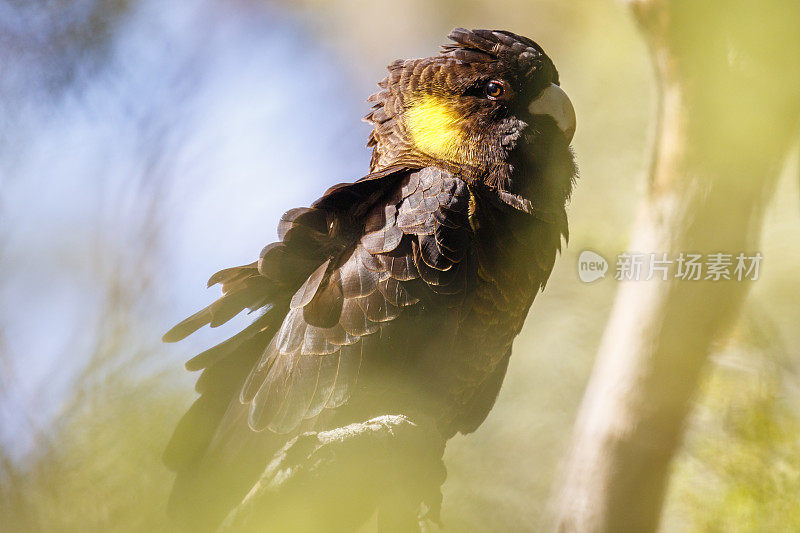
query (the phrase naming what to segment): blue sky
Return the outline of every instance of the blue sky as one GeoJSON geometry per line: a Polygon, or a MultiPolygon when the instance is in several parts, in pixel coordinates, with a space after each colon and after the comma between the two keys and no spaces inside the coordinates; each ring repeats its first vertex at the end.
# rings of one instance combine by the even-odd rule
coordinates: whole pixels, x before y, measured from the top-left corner
{"type": "MultiPolygon", "coordinates": [[[[208,276],[220,268],[253,261],[263,245],[274,239],[277,219],[285,209],[310,203],[333,183],[355,180],[366,172],[369,152],[363,146],[369,129],[359,121],[369,107],[363,102],[369,90],[351,78],[336,56],[314,41],[300,20],[273,7],[203,0],[144,1],[121,19],[107,42],[83,49],[59,46],[59,36],[86,24],[86,12],[94,2],[73,2],[67,11],[55,17],[33,7],[16,7],[0,3],[0,64],[5,74],[0,86],[0,182],[2,186],[0,262],[5,279],[0,284],[0,320],[7,357],[5,403],[0,408],[0,436],[27,448],[23,413],[42,426],[58,412],[59,400],[95,345],[91,335],[104,318],[104,277],[119,264],[155,277],[136,307],[143,324],[141,343],[151,346],[165,329],[214,297],[216,290],[203,290],[208,276]],[[146,264],[127,264],[143,260],[129,249],[147,239],[150,216],[158,216],[159,234],[146,264]],[[155,215],[149,212],[155,198],[155,215]]],[[[190,355],[191,348],[180,346],[165,349],[175,365],[190,355]]],[[[231,330],[204,332],[194,344],[203,346],[231,330]]]]}

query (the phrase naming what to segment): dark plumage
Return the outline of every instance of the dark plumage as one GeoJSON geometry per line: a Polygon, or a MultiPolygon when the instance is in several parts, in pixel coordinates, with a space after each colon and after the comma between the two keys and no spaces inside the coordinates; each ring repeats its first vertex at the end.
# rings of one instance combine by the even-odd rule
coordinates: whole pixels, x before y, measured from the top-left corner
{"type": "Polygon", "coordinates": [[[558,74],[551,60],[535,42],[508,32],[455,29],[440,56],[393,62],[379,92],[368,99],[375,105],[366,119],[375,126],[367,142],[374,148],[369,175],[356,182],[334,186],[310,207],[290,210],[281,218],[278,228],[279,241],[264,248],[257,262],[215,273],[208,284],[222,284],[223,297],[167,332],[165,341],[176,342],[206,324],[217,326],[247,308],[262,314],[241,333],[188,361],[188,370],[202,370],[196,389],[201,395],[180,422],[164,456],[167,464],[178,473],[171,506],[178,511],[200,505],[209,510],[202,525],[212,528],[247,491],[276,449],[301,430],[336,427],[386,413],[430,416],[444,438],[477,428],[490,411],[505,375],[511,348],[537,292],[544,287],[568,228],[565,207],[576,172],[569,146],[574,123],[569,123],[571,109],[532,114],[527,106],[556,90],[558,74]]]}

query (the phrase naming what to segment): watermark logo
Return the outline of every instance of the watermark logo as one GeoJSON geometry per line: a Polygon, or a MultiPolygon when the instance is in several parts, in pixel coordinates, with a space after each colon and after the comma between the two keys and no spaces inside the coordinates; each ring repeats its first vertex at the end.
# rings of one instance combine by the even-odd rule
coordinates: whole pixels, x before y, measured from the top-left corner
{"type": "MultiPolygon", "coordinates": [[[[664,281],[671,279],[683,281],[719,281],[723,280],[744,281],[758,281],[763,256],[758,252],[751,255],[743,253],[734,254],[721,252],[705,254],[681,253],[671,257],[664,253],[633,253],[623,252],[616,257],[615,270],[613,278],[618,281],[646,281],[657,279],[664,281]]],[[[605,277],[609,267],[608,263],[601,255],[589,250],[584,250],[578,257],[578,278],[585,283],[590,283],[605,277]]]]}
{"type": "Polygon", "coordinates": [[[595,252],[589,250],[585,250],[579,255],[578,262],[578,275],[580,280],[585,283],[589,283],[604,278],[609,266],[607,261],[600,255],[595,252]]]}

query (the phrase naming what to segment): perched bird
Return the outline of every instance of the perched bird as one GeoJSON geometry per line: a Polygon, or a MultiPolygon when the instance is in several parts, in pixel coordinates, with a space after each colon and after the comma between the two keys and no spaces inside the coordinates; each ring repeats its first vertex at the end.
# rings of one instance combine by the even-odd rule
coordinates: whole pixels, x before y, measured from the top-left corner
{"type": "Polygon", "coordinates": [[[568,229],[565,208],[577,173],[570,144],[575,128],[575,114],[552,61],[535,41],[509,32],[456,28],[438,56],[395,61],[369,101],[374,105],[365,119],[374,126],[367,143],[373,150],[369,174],[355,182],[333,186],[310,207],[289,210],[278,222],[278,241],[264,247],[257,262],[217,272],[208,284],[222,284],[222,297],[168,331],[163,340],[178,341],[205,325],[218,326],[245,309],[262,312],[251,325],[224,342],[192,358],[185,367],[202,371],[195,388],[201,394],[179,423],[165,453],[165,462],[178,473],[170,505],[180,513],[201,507],[207,511],[206,526],[215,526],[248,491],[276,450],[301,431],[332,428],[386,414],[428,417],[444,439],[476,430],[492,408],[505,375],[512,346],[536,294],[544,288],[568,229]]]}

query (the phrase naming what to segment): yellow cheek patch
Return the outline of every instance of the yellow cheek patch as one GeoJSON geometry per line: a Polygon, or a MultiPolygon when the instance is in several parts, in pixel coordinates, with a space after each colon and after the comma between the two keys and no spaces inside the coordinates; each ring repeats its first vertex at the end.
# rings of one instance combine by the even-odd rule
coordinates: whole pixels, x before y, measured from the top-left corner
{"type": "Polygon", "coordinates": [[[462,118],[443,98],[431,95],[424,95],[413,101],[411,106],[405,110],[404,121],[411,140],[417,150],[436,159],[458,161],[466,139],[466,134],[461,126],[462,118]]]}

